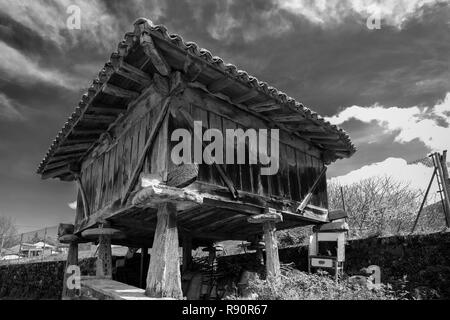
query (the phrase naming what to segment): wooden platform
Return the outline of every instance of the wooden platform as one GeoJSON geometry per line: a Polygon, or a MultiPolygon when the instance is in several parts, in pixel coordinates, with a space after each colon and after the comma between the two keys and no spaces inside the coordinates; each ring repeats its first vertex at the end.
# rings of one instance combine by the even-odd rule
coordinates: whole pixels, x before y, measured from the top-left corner
{"type": "Polygon", "coordinates": [[[119,282],[109,279],[104,279],[92,277],[84,277],[81,281],[81,299],[100,300],[173,300],[166,298],[152,298],[145,295],[145,290],[135,287],[119,282]]]}
{"type": "MultiPolygon", "coordinates": [[[[241,198],[237,200],[232,200],[226,188],[206,186],[197,182],[188,188],[202,195],[201,204],[194,201],[180,201],[177,213],[177,223],[180,236],[180,246],[184,235],[189,235],[192,239],[194,247],[207,245],[214,241],[233,240],[251,241],[257,235],[262,233],[261,226],[246,222],[249,217],[263,213],[268,207],[277,209],[283,216],[283,221],[277,224],[277,229],[282,230],[300,226],[320,224],[328,222],[326,214],[316,214],[307,210],[300,214],[295,212],[299,202],[273,199],[246,193],[240,193],[241,198]],[[207,189],[209,193],[201,193],[207,189]]],[[[147,204],[131,205],[124,208],[117,203],[98,213],[91,216],[77,227],[77,233],[96,225],[98,220],[106,220],[113,227],[120,230],[127,236],[123,239],[112,240],[113,244],[123,245],[133,247],[152,247],[157,218],[157,202],[150,198],[147,204]]]]}

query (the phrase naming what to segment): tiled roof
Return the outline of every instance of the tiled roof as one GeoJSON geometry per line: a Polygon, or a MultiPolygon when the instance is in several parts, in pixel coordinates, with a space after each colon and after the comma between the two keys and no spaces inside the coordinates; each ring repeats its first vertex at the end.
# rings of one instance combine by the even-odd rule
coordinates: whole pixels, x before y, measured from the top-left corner
{"type": "MultiPolygon", "coordinates": [[[[326,150],[336,151],[333,160],[351,156],[356,150],[349,137],[345,131],[330,123],[316,113],[278,89],[274,88],[243,71],[238,69],[235,65],[226,63],[220,58],[212,55],[208,50],[200,48],[195,42],[185,42],[181,36],[169,33],[165,26],[152,24],[150,20],[140,18],[135,23],[135,30],[125,34],[124,40],[119,43],[118,50],[111,55],[111,60],[106,64],[92,84],[87,93],[83,95],[77,107],[56,137],[38,168],[38,173],[43,173],[48,170],[47,165],[52,162],[51,168],[57,167],[59,159],[64,159],[62,155],[57,160],[53,159],[60,151],[63,146],[67,148],[65,141],[73,132],[74,128],[84,121],[85,115],[93,103],[94,99],[102,94],[104,85],[109,81],[116,71],[115,61],[119,59],[132,58],[128,56],[139,43],[140,36],[144,33],[151,35],[163,56],[169,54],[167,50],[175,50],[177,54],[171,57],[171,61],[175,61],[181,56],[188,57],[198,63],[204,65],[209,71],[219,73],[249,90],[256,90],[258,94],[257,99],[272,99],[290,113],[286,116],[298,115],[311,124],[321,128],[328,134],[332,134],[338,137],[339,144],[335,150],[331,147],[325,147],[315,140],[311,142],[326,150]]],[[[65,153],[66,158],[80,160],[95,143],[96,139],[91,145],[87,144],[69,154],[65,153]]],[[[276,121],[275,117],[267,114],[266,118],[276,121]]],[[[172,66],[172,68],[183,71],[182,67],[172,66]]],[[[111,118],[110,124],[115,121],[111,118]]],[[[105,126],[104,132],[108,131],[105,126]]]]}

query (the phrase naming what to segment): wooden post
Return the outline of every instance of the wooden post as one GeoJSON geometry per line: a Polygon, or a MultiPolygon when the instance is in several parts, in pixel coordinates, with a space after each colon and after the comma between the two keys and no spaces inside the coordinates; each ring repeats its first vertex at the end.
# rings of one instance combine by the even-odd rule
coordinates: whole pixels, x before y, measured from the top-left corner
{"type": "Polygon", "coordinates": [[[214,262],[216,258],[216,251],[214,245],[211,245],[208,249],[208,261],[209,265],[213,266],[214,264],[214,262]]]}
{"type": "Polygon", "coordinates": [[[266,264],[267,276],[276,279],[281,275],[280,266],[278,251],[278,247],[276,238],[275,231],[276,230],[274,221],[267,221],[263,223],[264,236],[266,253],[266,264]]]}
{"type": "Polygon", "coordinates": [[[107,235],[100,235],[99,240],[98,255],[96,263],[96,276],[101,277],[107,277],[112,278],[112,259],[111,240],[111,236],[107,235]]]}
{"type": "Polygon", "coordinates": [[[146,281],[145,272],[145,263],[148,253],[148,248],[146,247],[142,247],[141,249],[141,253],[140,270],[140,286],[141,288],[145,288],[145,279],[146,281]]]}
{"type": "Polygon", "coordinates": [[[77,289],[70,289],[68,288],[68,284],[67,282],[71,274],[70,275],[67,271],[69,267],[69,266],[78,265],[78,243],[74,242],[72,242],[69,246],[68,254],[65,267],[63,281],[62,299],[65,300],[70,299],[75,297],[77,289]]]}
{"type": "Polygon", "coordinates": [[[441,157],[438,153],[437,157],[439,160],[439,166],[438,170],[441,175],[442,186],[443,190],[442,191],[444,195],[444,205],[446,208],[446,220],[447,228],[450,228],[450,183],[448,171],[446,158],[447,154],[447,150],[444,150],[442,155],[441,157]]]}
{"type": "Polygon", "coordinates": [[[176,209],[174,205],[170,203],[164,203],[159,206],[157,217],[157,223],[148,273],[147,280],[146,295],[152,297],[169,297],[178,299],[182,298],[181,278],[178,246],[178,234],[176,216],[176,209]]]}
{"type": "Polygon", "coordinates": [[[278,251],[278,247],[275,233],[276,229],[274,223],[283,221],[283,216],[273,208],[267,208],[263,214],[253,215],[246,220],[250,223],[259,223],[263,225],[264,240],[265,244],[266,256],[266,268],[268,280],[269,279],[277,281],[281,274],[279,258],[278,251]]]}
{"type": "Polygon", "coordinates": [[[264,259],[263,252],[261,248],[257,247],[256,250],[256,258],[257,262],[261,264],[262,265],[264,265],[264,259]]]}
{"type": "Polygon", "coordinates": [[[192,262],[192,241],[191,237],[186,235],[186,236],[183,237],[183,264],[182,268],[183,272],[186,272],[189,268],[192,262]]]}

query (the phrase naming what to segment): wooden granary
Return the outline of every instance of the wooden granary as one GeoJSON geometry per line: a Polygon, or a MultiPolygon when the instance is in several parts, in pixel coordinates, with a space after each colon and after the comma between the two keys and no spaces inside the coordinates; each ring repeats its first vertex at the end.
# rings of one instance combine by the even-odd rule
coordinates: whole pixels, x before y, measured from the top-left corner
{"type": "MultiPolygon", "coordinates": [[[[147,280],[147,294],[154,297],[168,296],[177,298],[181,296],[178,248],[183,247],[183,266],[189,264],[190,249],[200,246],[207,247],[220,240],[242,240],[254,242],[265,240],[267,270],[275,276],[280,272],[274,231],[312,224],[328,223],[325,166],[338,159],[349,157],[356,151],[346,133],[285,94],[201,49],[194,43],[185,41],[178,35],[170,34],[164,26],[156,26],[146,19],[137,19],[133,32],[128,32],[79,103],[74,112],[58,134],[37,171],[44,178],[58,178],[63,181],[75,181],[78,187],[77,209],[74,226],[61,235],[70,243],[98,240],[101,246],[99,257],[101,264],[97,274],[109,276],[108,263],[111,243],[138,248],[153,248],[147,280]],[[181,127],[193,133],[195,121],[202,121],[202,130],[213,128],[225,133],[226,129],[279,129],[279,171],[273,175],[261,175],[262,164],[249,162],[229,164],[207,163],[175,164],[170,155],[175,143],[171,138],[174,130],[181,127]]],[[[244,139],[233,146],[248,151],[252,146],[244,139]]]]}

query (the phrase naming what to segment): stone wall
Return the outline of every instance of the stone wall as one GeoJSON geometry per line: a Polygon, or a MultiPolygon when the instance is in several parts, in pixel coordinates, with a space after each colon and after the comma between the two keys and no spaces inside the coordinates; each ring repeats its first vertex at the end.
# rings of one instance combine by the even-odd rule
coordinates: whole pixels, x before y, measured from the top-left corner
{"type": "MultiPolygon", "coordinates": [[[[397,289],[403,286],[408,291],[412,292],[416,289],[425,287],[436,291],[441,298],[450,298],[450,232],[425,235],[362,239],[349,241],[346,247],[346,259],[345,270],[348,275],[359,274],[361,268],[371,265],[378,265],[381,269],[381,279],[383,283],[391,283],[397,289]]],[[[61,295],[62,283],[65,261],[46,262],[0,266],[0,299],[59,299],[61,295]]],[[[237,280],[243,270],[262,271],[264,270],[256,260],[255,254],[243,254],[239,255],[227,256],[218,258],[218,267],[220,271],[231,276],[237,280]]],[[[293,263],[299,270],[307,271],[307,246],[292,246],[278,250],[282,264],[293,263]]],[[[81,271],[83,275],[95,275],[95,258],[80,260],[81,271]]]]}
{"type": "Polygon", "coordinates": [[[346,248],[346,272],[350,274],[358,272],[362,267],[366,267],[373,264],[378,265],[381,269],[381,279],[383,283],[390,283],[398,286],[403,284],[408,291],[413,291],[418,288],[425,287],[430,289],[437,290],[441,298],[450,298],[450,232],[438,233],[424,235],[364,239],[351,241],[346,248]]]}
{"type": "MultiPolygon", "coordinates": [[[[381,270],[381,281],[392,285],[397,289],[403,288],[411,292],[418,288],[436,290],[441,298],[450,298],[450,232],[424,235],[387,237],[383,238],[371,238],[348,241],[346,248],[345,274],[350,275],[361,274],[361,269],[372,265],[378,265],[381,270]]],[[[243,255],[220,257],[219,265],[223,272],[236,273],[243,270],[257,271],[254,254],[247,254],[243,255]]],[[[278,250],[281,262],[285,264],[292,263],[300,270],[307,271],[308,261],[307,262],[308,250],[306,246],[292,246],[278,250]]]]}
{"type": "MultiPolygon", "coordinates": [[[[65,265],[66,261],[53,261],[49,262],[40,262],[24,264],[13,264],[0,266],[0,299],[26,299],[31,300],[38,299],[42,300],[51,299],[60,299],[62,291],[62,284],[65,265]]],[[[81,259],[79,263],[82,275],[95,275],[95,258],[81,259]]]]}

